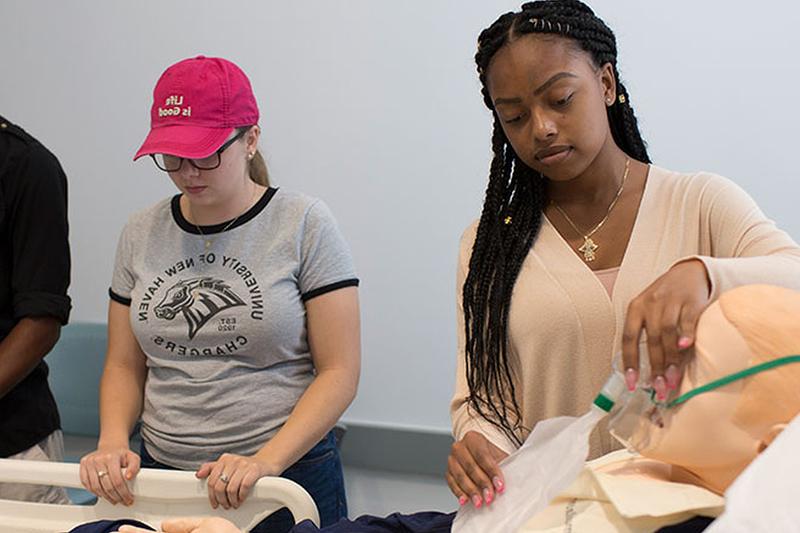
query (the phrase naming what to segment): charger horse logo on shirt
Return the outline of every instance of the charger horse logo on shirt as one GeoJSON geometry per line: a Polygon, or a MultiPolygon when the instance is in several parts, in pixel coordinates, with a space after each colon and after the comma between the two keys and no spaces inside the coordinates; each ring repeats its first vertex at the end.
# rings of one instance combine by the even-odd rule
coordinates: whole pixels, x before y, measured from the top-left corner
{"type": "Polygon", "coordinates": [[[189,330],[189,339],[193,339],[197,332],[214,316],[220,312],[233,307],[245,305],[244,301],[232,291],[229,285],[222,280],[206,277],[200,277],[181,281],[168,289],[163,299],[154,309],[156,317],[167,320],[171,320],[181,311],[188,322],[189,330]]]}

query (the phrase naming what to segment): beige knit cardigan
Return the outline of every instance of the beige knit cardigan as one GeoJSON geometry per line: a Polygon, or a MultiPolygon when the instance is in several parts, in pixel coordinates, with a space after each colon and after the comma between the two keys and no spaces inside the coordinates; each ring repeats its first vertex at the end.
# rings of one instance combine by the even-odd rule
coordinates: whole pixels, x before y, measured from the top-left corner
{"type": "MultiPolygon", "coordinates": [[[[584,414],[612,369],[612,356],[620,350],[624,315],[629,302],[675,263],[695,256],[704,261],[712,283],[712,300],[729,288],[752,283],[768,283],[800,290],[800,246],[765,217],[753,200],[738,186],[723,177],[707,173],[682,174],[651,166],[638,213],[611,299],[598,278],[544,217],[540,233],[522,266],[512,294],[508,331],[508,340],[518,402],[521,407],[523,440],[538,421],[556,416],[584,414]]],[[[456,384],[451,409],[454,438],[461,439],[467,431],[478,430],[497,446],[510,453],[517,446],[467,405],[468,390],[465,373],[464,324],[461,293],[478,224],[474,222],[462,235],[457,277],[457,320],[458,356],[456,384]]],[[[602,455],[620,447],[601,424],[590,437],[590,458],[602,455]]],[[[642,336],[642,353],[646,356],[645,335],[642,336]]]]}

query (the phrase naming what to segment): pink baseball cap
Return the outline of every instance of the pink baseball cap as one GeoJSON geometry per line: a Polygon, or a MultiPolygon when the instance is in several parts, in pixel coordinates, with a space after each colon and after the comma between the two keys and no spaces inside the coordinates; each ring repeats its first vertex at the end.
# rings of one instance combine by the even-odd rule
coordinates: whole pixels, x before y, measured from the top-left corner
{"type": "Polygon", "coordinates": [[[229,138],[235,128],[258,124],[259,112],[249,79],[239,67],[226,59],[201,56],[185,59],[167,68],[158,80],[153,93],[153,104],[151,110],[151,130],[134,157],[134,161],[144,155],[160,153],[194,159],[210,156],[229,138]]]}

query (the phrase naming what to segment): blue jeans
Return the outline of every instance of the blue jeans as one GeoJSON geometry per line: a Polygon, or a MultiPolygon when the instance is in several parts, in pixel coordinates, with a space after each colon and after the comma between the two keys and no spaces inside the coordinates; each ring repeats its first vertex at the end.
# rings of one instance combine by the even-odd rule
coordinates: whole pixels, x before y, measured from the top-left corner
{"type": "MultiPolygon", "coordinates": [[[[341,518],[347,518],[347,506],[341,460],[332,430],[317,444],[299,460],[282,473],[281,477],[287,478],[301,485],[311,496],[318,508],[322,527],[334,524],[341,518]]],[[[282,508],[266,518],[253,529],[250,533],[287,533],[295,523],[287,508],[282,508]]],[[[175,469],[175,468],[156,461],[147,451],[143,442],[140,449],[141,467],[146,468],[175,469]]]]}

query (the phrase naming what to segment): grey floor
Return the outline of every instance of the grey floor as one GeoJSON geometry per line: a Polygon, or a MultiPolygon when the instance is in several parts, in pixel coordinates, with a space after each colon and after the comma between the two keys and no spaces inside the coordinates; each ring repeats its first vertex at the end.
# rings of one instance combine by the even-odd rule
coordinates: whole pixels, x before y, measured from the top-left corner
{"type": "MultiPolygon", "coordinates": [[[[435,511],[450,512],[456,510],[457,502],[450,492],[443,478],[438,476],[412,475],[345,466],[345,478],[349,510],[349,514],[351,518],[367,514],[379,516],[385,516],[394,512],[411,513],[421,511],[435,511]]],[[[76,461],[84,454],[93,449],[96,444],[96,439],[67,435],[65,439],[65,459],[71,461],[76,461]]]]}

